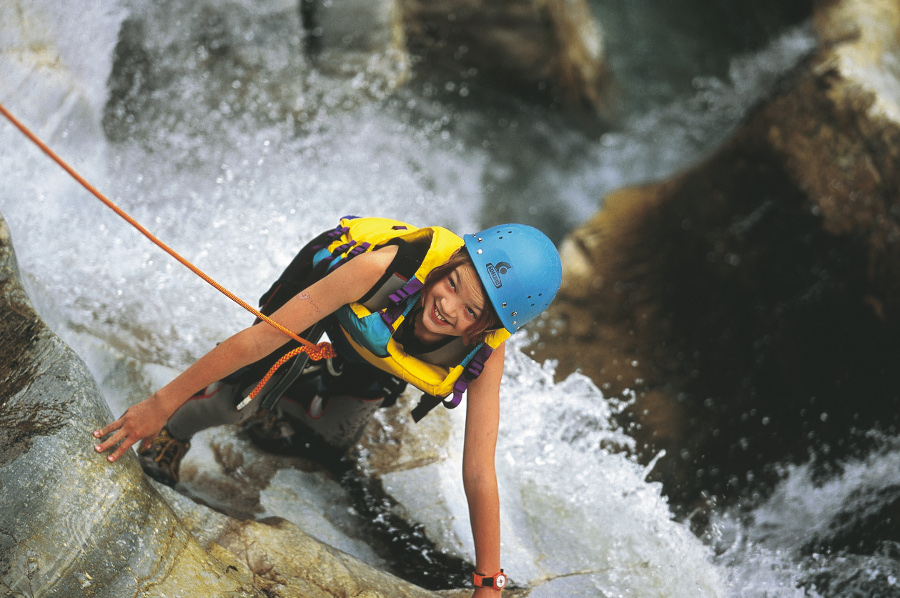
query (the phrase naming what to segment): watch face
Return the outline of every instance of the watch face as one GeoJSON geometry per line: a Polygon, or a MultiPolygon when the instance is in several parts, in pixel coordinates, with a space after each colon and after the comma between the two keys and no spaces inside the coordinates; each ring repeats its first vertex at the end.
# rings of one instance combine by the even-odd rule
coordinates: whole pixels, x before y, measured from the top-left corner
{"type": "Polygon", "coordinates": [[[495,581],[495,588],[502,589],[506,584],[507,580],[507,576],[501,573],[496,576],[495,581]]]}

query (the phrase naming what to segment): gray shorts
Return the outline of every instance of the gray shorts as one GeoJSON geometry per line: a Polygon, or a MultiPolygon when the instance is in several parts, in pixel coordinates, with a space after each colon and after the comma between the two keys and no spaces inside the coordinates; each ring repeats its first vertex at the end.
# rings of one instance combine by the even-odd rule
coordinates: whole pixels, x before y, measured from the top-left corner
{"type": "MultiPolygon", "coordinates": [[[[372,376],[373,367],[366,364],[345,363],[340,365],[339,374],[322,364],[313,375],[305,375],[285,391],[272,413],[260,413],[259,408],[267,388],[239,411],[236,407],[257,385],[227,378],[211,385],[190,399],[171,417],[166,426],[173,436],[185,441],[204,429],[225,424],[239,424],[256,428],[251,434],[269,434],[282,439],[284,446],[315,446],[333,449],[341,454],[356,442],[371,417],[384,401],[386,395],[398,395],[402,387],[389,388],[384,374],[378,370],[378,376],[372,376]]],[[[267,386],[274,387],[274,379],[267,386]]]]}

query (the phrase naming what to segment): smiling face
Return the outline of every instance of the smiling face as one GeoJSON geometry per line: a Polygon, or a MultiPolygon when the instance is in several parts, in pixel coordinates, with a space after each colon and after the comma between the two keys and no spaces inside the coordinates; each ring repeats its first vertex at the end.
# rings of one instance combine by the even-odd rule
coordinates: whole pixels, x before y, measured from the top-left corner
{"type": "Polygon", "coordinates": [[[422,342],[434,342],[445,336],[464,336],[475,324],[486,308],[486,299],[483,288],[473,267],[467,262],[455,268],[423,292],[423,310],[415,321],[415,334],[422,342]]]}

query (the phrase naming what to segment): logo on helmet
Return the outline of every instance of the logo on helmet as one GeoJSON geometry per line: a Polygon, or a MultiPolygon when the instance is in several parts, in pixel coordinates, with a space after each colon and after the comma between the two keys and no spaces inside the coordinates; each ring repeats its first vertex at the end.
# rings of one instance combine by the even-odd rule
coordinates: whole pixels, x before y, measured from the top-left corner
{"type": "Polygon", "coordinates": [[[494,263],[489,263],[485,266],[495,287],[500,289],[502,286],[501,275],[506,274],[507,271],[512,268],[511,264],[504,262],[498,262],[495,267],[494,263]]]}

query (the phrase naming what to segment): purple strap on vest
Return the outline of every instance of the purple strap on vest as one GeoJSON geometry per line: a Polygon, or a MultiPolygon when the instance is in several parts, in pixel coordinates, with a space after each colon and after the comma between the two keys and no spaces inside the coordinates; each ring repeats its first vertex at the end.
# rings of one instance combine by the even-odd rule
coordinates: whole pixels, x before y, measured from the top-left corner
{"type": "Polygon", "coordinates": [[[341,254],[348,250],[356,245],[356,241],[352,240],[347,242],[332,250],[332,255],[336,256],[341,254]]]}
{"type": "Polygon", "coordinates": [[[462,395],[466,390],[469,384],[482,372],[485,363],[494,350],[484,343],[475,354],[466,368],[454,386],[452,398],[444,400],[426,393],[422,395],[418,404],[411,412],[413,420],[417,423],[434,408],[442,403],[446,408],[451,409],[457,407],[462,399],[462,395]]]}
{"type": "MultiPolygon", "coordinates": [[[[351,248],[353,248],[344,259],[341,259],[334,267],[339,267],[348,260],[357,255],[366,251],[371,244],[365,243],[356,246],[356,241],[351,240],[332,251],[330,255],[322,259],[315,266],[313,272],[315,279],[319,279],[325,276],[332,267],[332,263],[344,252],[351,248]]],[[[327,234],[328,242],[312,247],[317,251],[326,248],[332,240],[341,237],[349,232],[349,227],[339,225],[327,234]]],[[[348,216],[344,218],[357,218],[354,216],[348,216]]]]}
{"type": "Polygon", "coordinates": [[[349,227],[343,226],[338,225],[335,229],[328,233],[329,238],[333,239],[339,237],[348,233],[350,229],[349,227]]]}
{"type": "Polygon", "coordinates": [[[351,240],[345,243],[333,250],[331,255],[320,262],[320,265],[325,264],[326,271],[332,261],[339,259],[339,256],[346,251],[347,255],[334,266],[335,269],[341,266],[354,257],[367,251],[371,245],[367,241],[357,245],[356,241],[351,240]]]}
{"type": "Polygon", "coordinates": [[[395,305],[399,305],[404,300],[410,296],[420,291],[424,287],[423,283],[416,278],[413,278],[400,289],[389,296],[390,301],[395,305]]]}
{"type": "Polygon", "coordinates": [[[351,249],[346,258],[349,259],[367,251],[371,244],[367,242],[364,242],[351,249]]]}
{"type": "Polygon", "coordinates": [[[449,409],[457,407],[461,402],[463,393],[465,392],[469,384],[481,374],[485,363],[494,350],[485,343],[477,352],[454,385],[452,398],[443,401],[444,406],[449,409]]]}
{"type": "Polygon", "coordinates": [[[318,251],[325,248],[330,244],[333,239],[341,236],[349,231],[349,227],[344,227],[338,226],[333,230],[328,232],[327,235],[328,241],[319,244],[313,245],[311,249],[314,251],[318,251]]]}
{"type": "Polygon", "coordinates": [[[404,300],[420,291],[424,287],[423,283],[414,277],[399,290],[389,296],[390,303],[387,308],[382,311],[380,315],[385,324],[393,331],[396,320],[403,314],[404,308],[402,304],[404,300]]]}

